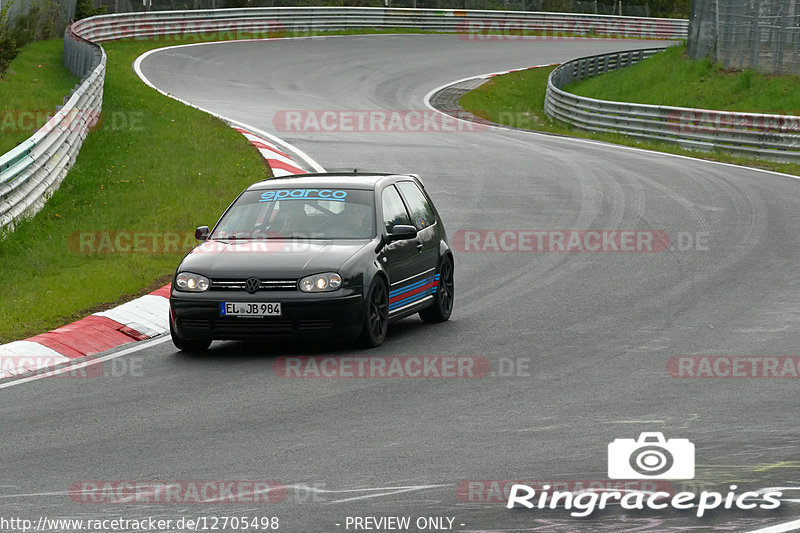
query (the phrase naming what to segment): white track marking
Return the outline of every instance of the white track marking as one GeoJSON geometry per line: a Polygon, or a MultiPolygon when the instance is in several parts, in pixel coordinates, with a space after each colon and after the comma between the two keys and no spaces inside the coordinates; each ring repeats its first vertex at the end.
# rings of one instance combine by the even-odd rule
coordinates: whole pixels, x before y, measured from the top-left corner
{"type": "Polygon", "coordinates": [[[0,389],[7,388],[68,372],[127,355],[165,342],[171,340],[169,336],[153,339],[153,340],[137,342],[135,346],[107,355],[99,357],[85,357],[74,360],[75,364],[70,365],[40,374],[27,377],[5,383],[0,383],[0,389]]]}
{"type": "Polygon", "coordinates": [[[748,532],[749,533],[783,533],[787,532],[800,530],[800,519],[782,524],[777,525],[748,532]]]}

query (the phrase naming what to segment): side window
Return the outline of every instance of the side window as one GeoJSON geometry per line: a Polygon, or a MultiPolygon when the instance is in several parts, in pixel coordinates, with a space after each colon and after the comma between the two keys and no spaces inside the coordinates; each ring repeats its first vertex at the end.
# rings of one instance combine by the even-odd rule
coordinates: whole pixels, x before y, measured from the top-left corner
{"type": "Polygon", "coordinates": [[[383,220],[387,233],[392,233],[395,225],[410,225],[411,223],[408,214],[400,196],[394,186],[389,186],[382,192],[382,202],[383,220]]]}
{"type": "Polygon", "coordinates": [[[415,183],[407,181],[396,183],[411,210],[411,218],[413,224],[419,231],[435,223],[435,214],[427,198],[415,183]]]}

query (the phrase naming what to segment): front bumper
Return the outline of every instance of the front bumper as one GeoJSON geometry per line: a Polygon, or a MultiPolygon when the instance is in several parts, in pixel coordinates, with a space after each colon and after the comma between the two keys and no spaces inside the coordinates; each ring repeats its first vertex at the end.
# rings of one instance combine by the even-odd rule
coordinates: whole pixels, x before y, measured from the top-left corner
{"type": "Polygon", "coordinates": [[[340,338],[351,337],[359,332],[364,320],[364,310],[362,288],[342,289],[329,293],[305,293],[298,291],[276,291],[266,290],[251,294],[241,291],[210,290],[203,293],[189,293],[172,290],[170,297],[170,318],[174,334],[185,340],[207,339],[214,340],[243,340],[276,336],[316,335],[321,337],[340,338]],[[282,316],[257,318],[220,316],[220,303],[233,302],[281,302],[282,316]]]}

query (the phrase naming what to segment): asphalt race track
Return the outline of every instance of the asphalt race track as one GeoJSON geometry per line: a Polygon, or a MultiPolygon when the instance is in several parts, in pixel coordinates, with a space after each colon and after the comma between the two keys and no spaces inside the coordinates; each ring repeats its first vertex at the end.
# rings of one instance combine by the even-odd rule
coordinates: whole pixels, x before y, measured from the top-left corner
{"type": "MultiPolygon", "coordinates": [[[[636,230],[668,234],[671,248],[656,252],[521,252],[487,245],[456,252],[456,305],[451,322],[431,327],[412,317],[391,328],[385,345],[368,353],[314,343],[215,343],[204,357],[179,354],[167,339],[104,362],[104,375],[90,379],[44,379],[3,389],[0,419],[4,421],[0,516],[95,518],[235,515],[279,517],[281,532],[356,531],[347,516],[452,517],[454,531],[750,531],[799,518],[800,506],[787,500],[776,510],[719,510],[698,518],[693,511],[608,509],[577,519],[566,510],[505,509],[505,499],[461,491],[468,480],[607,480],[607,445],[618,438],[635,438],[642,432],[663,432],[666,437],[690,439],[696,447],[696,479],[671,482],[676,490],[727,492],[734,483],[740,491],[799,486],[800,457],[797,379],[673,378],[666,367],[677,356],[800,356],[800,183],[791,177],[596,143],[503,129],[441,131],[280,131],[280,118],[288,111],[427,111],[423,99],[431,90],[462,78],[609,51],[664,44],[634,40],[469,41],[446,35],[400,35],[244,42],[187,47],[151,54],[142,64],[143,72],[160,90],[274,134],[307,153],[326,169],[419,173],[437,204],[451,236],[465,230],[636,230]],[[277,357],[294,355],[379,356],[470,356],[488,359],[493,374],[473,379],[286,379],[275,374],[277,357]],[[272,480],[287,487],[280,503],[82,504],[67,496],[72,485],[85,480],[175,481],[184,480],[272,480]]],[[[798,499],[800,490],[785,490],[783,500],[798,499]]],[[[204,191],[186,191],[202,203],[204,191]]]]}

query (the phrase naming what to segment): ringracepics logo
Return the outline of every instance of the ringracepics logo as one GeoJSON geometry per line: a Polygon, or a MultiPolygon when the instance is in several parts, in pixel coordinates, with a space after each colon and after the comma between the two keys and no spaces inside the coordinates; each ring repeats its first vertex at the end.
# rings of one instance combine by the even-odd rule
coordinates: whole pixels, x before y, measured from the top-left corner
{"type": "Polygon", "coordinates": [[[694,479],[694,445],[686,439],[672,439],[666,442],[662,433],[641,433],[639,440],[629,439],[617,439],[608,445],[608,478],[615,479],[694,479]]]}
{"type": "MultiPolygon", "coordinates": [[[[730,485],[726,494],[714,491],[703,491],[699,494],[686,491],[676,493],[659,488],[655,490],[636,489],[620,490],[615,487],[591,487],[580,490],[562,490],[552,484],[540,484],[514,483],[508,493],[506,508],[511,509],[517,507],[542,510],[564,508],[574,517],[585,517],[610,505],[616,505],[626,510],[662,510],[669,507],[679,510],[694,509],[697,517],[703,517],[707,511],[716,509],[769,510],[778,508],[781,504],[782,492],[775,490],[737,492],[738,485],[730,485]]],[[[642,480],[693,479],[695,474],[695,446],[687,439],[665,439],[663,434],[658,432],[644,432],[636,439],[616,439],[608,445],[608,475],[610,479],[642,480]]]]}

